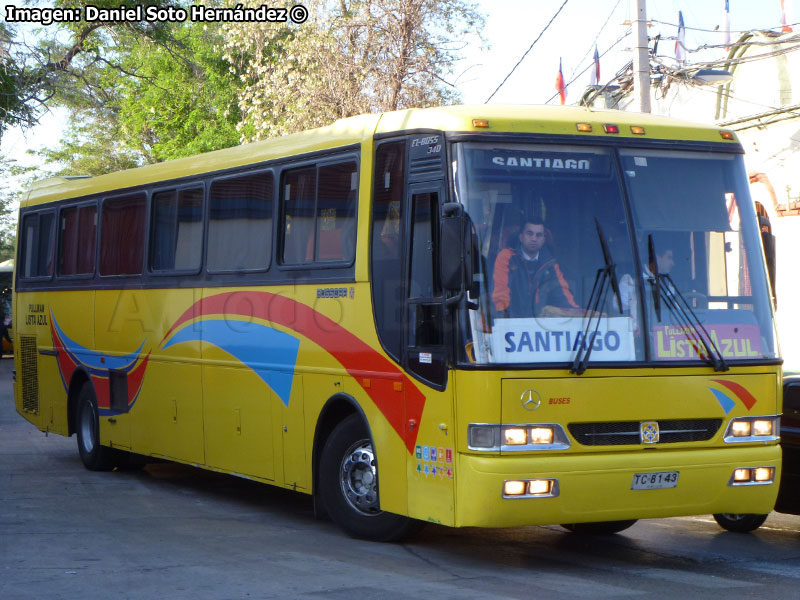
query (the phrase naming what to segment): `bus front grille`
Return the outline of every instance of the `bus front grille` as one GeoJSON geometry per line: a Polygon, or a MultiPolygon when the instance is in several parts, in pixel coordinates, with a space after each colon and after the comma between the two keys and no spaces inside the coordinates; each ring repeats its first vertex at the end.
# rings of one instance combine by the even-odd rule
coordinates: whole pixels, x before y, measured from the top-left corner
{"type": "Polygon", "coordinates": [[[37,340],[36,336],[20,336],[21,381],[22,389],[22,410],[26,412],[38,413],[39,407],[38,376],[37,357],[37,340]]]}
{"type": "MultiPolygon", "coordinates": [[[[624,421],[619,422],[575,423],[568,425],[569,431],[579,444],[590,446],[623,445],[633,444],[639,445],[641,441],[641,421],[624,421]]],[[[722,423],[722,419],[683,419],[679,420],[658,420],[659,432],[659,444],[670,443],[708,441],[716,434],[722,423]]]]}

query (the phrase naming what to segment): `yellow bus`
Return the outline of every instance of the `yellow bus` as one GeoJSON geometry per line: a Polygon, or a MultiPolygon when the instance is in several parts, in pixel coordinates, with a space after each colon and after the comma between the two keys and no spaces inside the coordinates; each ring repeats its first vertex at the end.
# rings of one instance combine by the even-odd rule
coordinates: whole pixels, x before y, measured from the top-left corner
{"type": "Polygon", "coordinates": [[[398,540],[422,522],[485,528],[559,523],[574,531],[613,533],[642,518],[711,513],[729,529],[753,529],[774,506],[780,473],[779,430],[781,375],[765,261],[739,143],[730,131],[644,115],[561,107],[455,106],[360,116],[307,132],[98,177],[47,180],[33,187],[21,204],[14,293],[15,397],[18,412],[42,431],[77,437],[80,457],[89,470],[111,469],[137,455],[175,461],[312,494],[316,511],[327,514],[351,535],[378,540],[398,540]]]}

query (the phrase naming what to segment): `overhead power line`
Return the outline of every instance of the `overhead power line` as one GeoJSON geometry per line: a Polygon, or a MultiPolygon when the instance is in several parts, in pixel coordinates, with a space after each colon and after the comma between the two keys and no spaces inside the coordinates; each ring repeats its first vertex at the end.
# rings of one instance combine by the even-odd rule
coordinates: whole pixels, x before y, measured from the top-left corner
{"type": "MultiPolygon", "coordinates": [[[[583,62],[592,50],[600,36],[611,19],[622,0],[617,0],[617,2],[612,9],[603,25],[600,28],[597,34],[594,39],[589,46],[588,50],[581,59],[577,62],[575,67],[570,75],[571,80],[581,66],[583,62]]],[[[582,71],[581,73],[586,72],[582,71]]]]}
{"type": "MultiPolygon", "coordinates": [[[[684,24],[684,29],[687,30],[715,33],[723,33],[723,29],[708,29],[685,26],[684,24]]],[[[650,20],[649,23],[656,23],[673,27],[678,28],[680,24],[656,20],[650,20]]],[[[780,29],[785,26],[782,24],[777,24],[777,25],[765,28],[755,28],[758,30],[767,30],[780,29]]],[[[747,30],[730,30],[730,33],[746,33],[754,30],[752,28],[747,30]]],[[[793,27],[800,25],[800,23],[792,23],[787,25],[793,27]]]]}
{"type": "Polygon", "coordinates": [[[569,0],[565,0],[560,7],[544,28],[516,64],[491,95],[487,99],[484,103],[488,103],[506,82],[532,49],[563,9],[569,0]]]}

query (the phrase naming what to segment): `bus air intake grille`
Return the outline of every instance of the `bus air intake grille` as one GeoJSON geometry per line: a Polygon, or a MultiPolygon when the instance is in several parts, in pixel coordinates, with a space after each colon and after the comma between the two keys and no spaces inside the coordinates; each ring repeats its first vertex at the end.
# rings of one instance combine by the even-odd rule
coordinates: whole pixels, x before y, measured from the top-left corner
{"type": "MultiPolygon", "coordinates": [[[[620,422],[574,423],[568,425],[568,429],[577,442],[585,446],[637,445],[641,444],[640,421],[625,421],[620,422]]],[[[707,441],[714,437],[722,423],[722,419],[683,419],[679,420],[664,420],[658,421],[659,431],[659,440],[657,444],[707,441]]]]}
{"type": "Polygon", "coordinates": [[[22,411],[33,413],[38,413],[39,407],[38,375],[37,358],[37,340],[36,336],[20,336],[21,379],[22,389],[22,411]]]}

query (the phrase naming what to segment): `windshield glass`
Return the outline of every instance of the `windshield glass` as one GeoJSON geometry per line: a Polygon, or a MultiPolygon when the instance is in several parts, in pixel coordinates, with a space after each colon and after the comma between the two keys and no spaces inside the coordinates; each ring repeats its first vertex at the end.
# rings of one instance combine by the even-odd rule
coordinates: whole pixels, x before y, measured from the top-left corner
{"type": "Polygon", "coordinates": [[[624,177],[631,200],[639,253],[643,263],[644,295],[648,317],[653,359],[671,361],[704,358],[706,347],[697,343],[702,332],[681,322],[668,297],[671,293],[684,300],[697,316],[725,360],[772,358],[776,357],[776,346],[759,230],[741,156],[715,153],[623,150],[621,154],[624,177]],[[658,272],[661,283],[656,286],[653,275],[658,272]]]}
{"type": "Polygon", "coordinates": [[[704,327],[726,360],[775,357],[775,346],[759,239],[741,160],[735,156],[701,154],[698,162],[694,153],[638,151],[620,153],[621,166],[614,148],[472,142],[455,144],[454,172],[457,196],[472,220],[475,263],[474,283],[460,319],[461,362],[475,364],[571,364],[577,355],[591,348],[590,362],[626,362],[650,360],[709,360],[709,353],[701,338],[704,327]],[[650,245],[663,264],[657,280],[647,265],[650,245]],[[674,307],[682,293],[700,323],[674,307]],[[633,205],[630,211],[625,204],[625,185],[633,205]],[[663,302],[658,295],[673,293],[663,302]]]}

